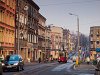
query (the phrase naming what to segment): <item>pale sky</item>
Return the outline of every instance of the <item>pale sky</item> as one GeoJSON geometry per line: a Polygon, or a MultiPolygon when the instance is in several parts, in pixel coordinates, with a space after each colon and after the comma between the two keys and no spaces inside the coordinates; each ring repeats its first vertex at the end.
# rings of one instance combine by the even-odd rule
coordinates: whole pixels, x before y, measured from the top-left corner
{"type": "Polygon", "coordinates": [[[75,16],[71,15],[68,14],[71,13],[75,14],[79,16],[80,24],[79,22],[80,28],[80,32],[84,34],[89,35],[89,31],[91,26],[100,26],[100,0],[34,0],[36,4],[40,7],[40,13],[47,19],[46,24],[46,25],[53,24],[56,26],[57,26],[69,29],[70,30],[76,32],[77,30],[77,20],[75,16]]]}

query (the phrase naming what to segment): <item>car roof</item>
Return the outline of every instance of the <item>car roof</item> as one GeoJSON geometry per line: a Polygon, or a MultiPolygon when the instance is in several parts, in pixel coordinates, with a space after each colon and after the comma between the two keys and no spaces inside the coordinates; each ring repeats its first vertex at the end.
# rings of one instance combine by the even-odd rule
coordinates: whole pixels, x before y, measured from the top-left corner
{"type": "Polygon", "coordinates": [[[22,59],[21,55],[15,54],[9,56],[12,56],[17,57],[21,57],[22,59]]]}

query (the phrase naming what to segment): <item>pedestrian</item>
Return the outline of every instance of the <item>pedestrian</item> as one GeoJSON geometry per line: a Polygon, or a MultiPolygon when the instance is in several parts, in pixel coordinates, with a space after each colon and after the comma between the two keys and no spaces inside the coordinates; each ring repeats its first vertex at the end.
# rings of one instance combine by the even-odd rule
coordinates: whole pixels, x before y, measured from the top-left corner
{"type": "Polygon", "coordinates": [[[41,62],[41,58],[39,56],[38,62],[39,60],[39,64],[41,62]]]}
{"type": "Polygon", "coordinates": [[[90,58],[88,57],[86,59],[88,65],[90,62],[90,58]]]}

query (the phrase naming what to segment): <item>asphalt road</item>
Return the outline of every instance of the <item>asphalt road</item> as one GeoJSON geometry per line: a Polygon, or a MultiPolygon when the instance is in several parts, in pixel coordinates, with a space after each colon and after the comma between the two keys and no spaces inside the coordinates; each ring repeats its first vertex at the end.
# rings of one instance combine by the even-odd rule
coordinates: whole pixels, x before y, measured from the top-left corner
{"type": "Polygon", "coordinates": [[[4,72],[4,75],[94,75],[93,72],[93,71],[86,70],[82,71],[81,70],[79,71],[73,70],[72,67],[74,64],[73,62],[70,62],[62,64],[60,62],[60,64],[57,62],[53,63],[47,63],[37,64],[33,64],[25,66],[25,70],[24,71],[16,72],[17,71],[4,72]]]}

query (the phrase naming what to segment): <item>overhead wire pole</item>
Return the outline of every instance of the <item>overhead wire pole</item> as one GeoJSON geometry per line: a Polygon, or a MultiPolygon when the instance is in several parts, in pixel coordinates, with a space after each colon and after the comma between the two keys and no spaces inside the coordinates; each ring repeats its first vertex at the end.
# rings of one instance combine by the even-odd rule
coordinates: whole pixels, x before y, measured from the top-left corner
{"type": "MultiPolygon", "coordinates": [[[[78,33],[77,31],[78,37],[78,62],[80,59],[80,51],[79,50],[80,46],[79,42],[80,44],[80,40],[79,36],[80,38],[79,33],[79,17],[77,15],[77,21],[78,33]]],[[[79,65],[79,62],[78,63],[79,65]]]]}
{"type": "Polygon", "coordinates": [[[79,33],[79,19],[78,15],[70,13],[68,14],[71,15],[78,17],[77,18],[77,31],[78,29],[77,34],[78,38],[77,39],[78,42],[77,45],[78,57],[77,65],[78,63],[79,65],[80,58],[80,54],[79,49],[80,43],[79,45],[80,40],[79,42],[80,39],[79,36],[80,38],[79,33]]]}
{"type": "Polygon", "coordinates": [[[19,0],[17,0],[18,6],[17,5],[18,11],[17,10],[18,18],[18,23],[17,28],[18,26],[17,31],[17,54],[19,54],[20,47],[19,46],[19,39],[20,41],[19,36],[19,24],[20,26],[19,19],[20,21],[19,17],[20,19],[19,10],[19,0]]]}
{"type": "Polygon", "coordinates": [[[47,27],[45,25],[45,62],[46,60],[46,52],[47,54],[46,50],[47,44],[46,45],[46,40],[47,32],[46,34],[47,30],[47,27]]]}

